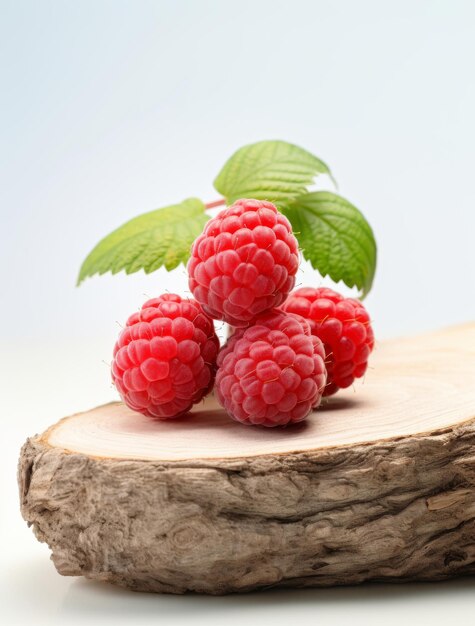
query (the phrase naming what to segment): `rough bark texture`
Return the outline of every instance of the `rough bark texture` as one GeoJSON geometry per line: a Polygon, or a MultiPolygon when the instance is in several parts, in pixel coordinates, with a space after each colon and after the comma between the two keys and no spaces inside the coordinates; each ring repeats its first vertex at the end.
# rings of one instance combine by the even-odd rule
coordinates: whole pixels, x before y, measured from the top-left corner
{"type": "Polygon", "coordinates": [[[438,580],[457,575],[475,574],[475,420],[469,420],[452,427],[419,435],[297,453],[265,455],[244,458],[163,462],[96,458],[51,447],[39,437],[28,440],[21,452],[19,475],[22,513],[40,541],[48,542],[56,569],[63,575],[81,575],[122,585],[135,590],[180,593],[191,591],[219,594],[276,586],[325,586],[369,581],[438,580]]]}

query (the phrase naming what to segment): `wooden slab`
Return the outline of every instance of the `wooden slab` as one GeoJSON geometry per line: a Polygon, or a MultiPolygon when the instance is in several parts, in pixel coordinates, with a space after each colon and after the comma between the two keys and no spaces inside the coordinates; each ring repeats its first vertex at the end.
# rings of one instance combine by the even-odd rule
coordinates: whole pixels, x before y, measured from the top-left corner
{"type": "Polygon", "coordinates": [[[379,343],[364,381],[326,401],[305,423],[286,428],[270,429],[247,427],[230,420],[211,398],[183,419],[155,423],[116,402],[63,420],[25,444],[21,454],[19,474],[23,515],[41,540],[49,542],[56,567],[62,573],[104,579],[136,589],[178,592],[189,590],[220,593],[278,585],[323,585],[352,583],[367,580],[430,580],[475,572],[475,323],[424,335],[379,343]]]}

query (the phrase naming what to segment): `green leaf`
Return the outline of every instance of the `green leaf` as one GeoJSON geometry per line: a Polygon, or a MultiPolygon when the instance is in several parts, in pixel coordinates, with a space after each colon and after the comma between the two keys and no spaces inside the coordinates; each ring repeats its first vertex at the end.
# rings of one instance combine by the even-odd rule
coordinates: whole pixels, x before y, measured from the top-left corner
{"type": "Polygon", "coordinates": [[[371,228],[361,212],[348,201],[334,193],[321,191],[303,195],[283,210],[291,222],[295,234],[299,241],[303,255],[322,276],[327,275],[336,282],[342,280],[347,286],[360,288],[363,297],[368,294],[371,288],[375,272],[377,252],[375,239],[371,228]]]}
{"type": "Polygon", "coordinates": [[[305,150],[295,145],[282,141],[262,141],[244,147],[235,152],[226,163],[214,182],[215,188],[225,197],[228,205],[241,198],[251,198],[272,201],[279,205],[283,205],[304,193],[317,175],[322,174],[332,175],[326,164],[305,150]]]}
{"type": "Polygon", "coordinates": [[[143,269],[146,273],[150,273],[163,266],[170,270],[187,261],[193,241],[201,232],[204,225],[209,218],[204,212],[206,207],[198,198],[188,198],[181,203],[146,213],[127,222],[100,241],[88,256],[82,265],[78,279],[78,285],[87,277],[108,272],[115,274],[122,270],[129,274],[143,269]]]}

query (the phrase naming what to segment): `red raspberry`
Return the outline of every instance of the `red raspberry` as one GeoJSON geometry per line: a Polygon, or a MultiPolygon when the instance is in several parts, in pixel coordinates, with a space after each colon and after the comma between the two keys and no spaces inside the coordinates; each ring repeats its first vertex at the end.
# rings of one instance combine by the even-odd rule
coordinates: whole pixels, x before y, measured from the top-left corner
{"type": "Polygon", "coordinates": [[[294,286],[299,261],[297,240],[292,233],[290,222],[270,202],[242,199],[207,222],[203,233],[194,242],[188,267],[190,288],[194,296],[212,318],[221,319],[235,326],[247,326],[257,315],[281,304],[294,286]]]}
{"type": "Polygon", "coordinates": [[[374,334],[371,326],[369,314],[359,300],[347,298],[328,288],[302,288],[293,292],[282,307],[285,311],[301,315],[309,322],[313,334],[321,339],[324,344],[326,353],[326,363],[328,375],[326,388],[323,395],[328,396],[337,392],[339,388],[349,387],[355,379],[363,376],[367,368],[368,358],[374,346],[374,334]]]}
{"type": "Polygon", "coordinates": [[[192,299],[182,299],[179,295],[167,294],[146,302],[140,311],[129,318],[115,345],[112,367],[112,379],[124,402],[132,409],[154,418],[165,419],[176,417],[185,413],[205,396],[213,386],[219,342],[211,319],[203,313],[200,305],[192,299]]]}
{"type": "Polygon", "coordinates": [[[260,316],[250,328],[237,329],[219,353],[215,388],[218,399],[231,417],[243,423],[267,426],[279,426],[301,421],[319,404],[326,380],[323,345],[316,337],[312,336],[309,325],[301,318],[275,309],[260,316]]]}

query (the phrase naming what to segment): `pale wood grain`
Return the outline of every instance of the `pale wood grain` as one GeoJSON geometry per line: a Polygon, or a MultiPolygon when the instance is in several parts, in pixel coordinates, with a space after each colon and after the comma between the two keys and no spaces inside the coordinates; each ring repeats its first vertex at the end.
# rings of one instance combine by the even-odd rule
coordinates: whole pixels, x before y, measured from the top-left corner
{"type": "Polygon", "coordinates": [[[331,447],[413,434],[446,427],[475,417],[475,325],[461,327],[417,338],[396,339],[378,345],[365,380],[329,399],[303,424],[290,428],[272,430],[243,426],[229,419],[212,397],[197,407],[189,417],[167,422],[154,421],[132,411],[120,403],[107,405],[66,419],[49,430],[43,440],[53,446],[76,452],[111,458],[171,460],[210,458],[227,458],[331,447]]]}
{"type": "Polygon", "coordinates": [[[433,580],[475,572],[475,323],[418,337],[382,342],[377,348],[365,381],[329,400],[302,425],[285,429],[263,429],[243,426],[228,419],[211,399],[184,420],[154,422],[129,411],[119,403],[67,418],[26,443],[21,454],[19,472],[22,512],[39,539],[51,545],[55,565],[62,574],[89,576],[138,589],[179,593],[188,590],[221,593],[278,585],[312,586],[353,583],[368,580],[433,580]]]}

